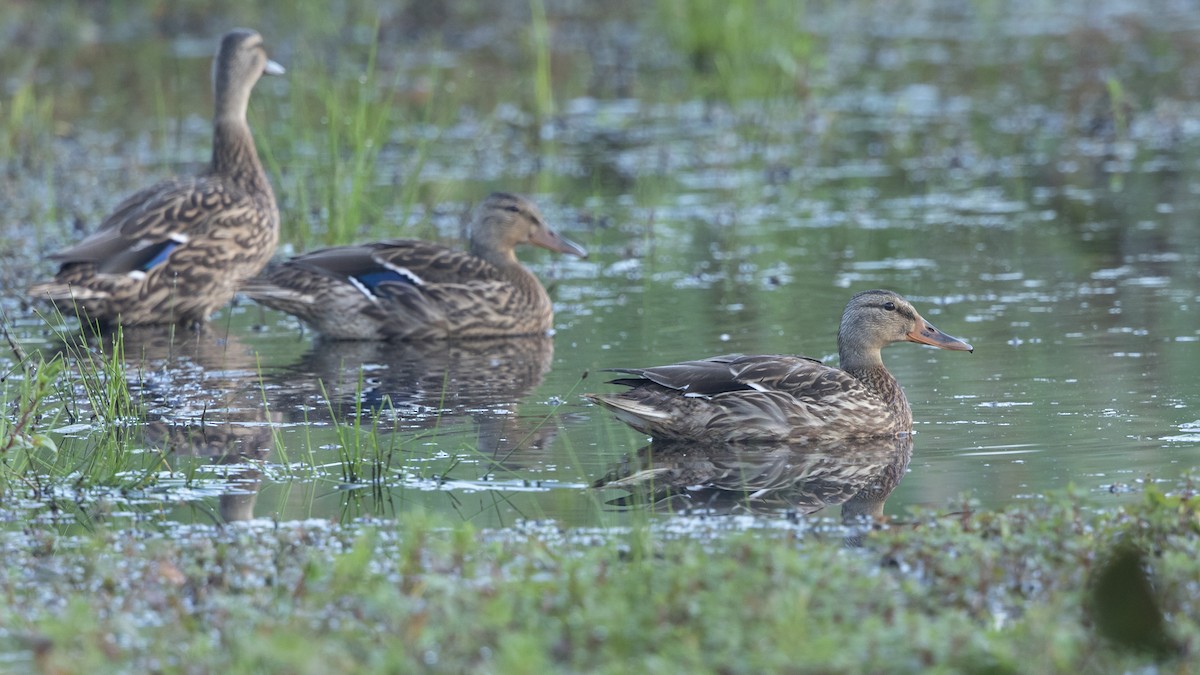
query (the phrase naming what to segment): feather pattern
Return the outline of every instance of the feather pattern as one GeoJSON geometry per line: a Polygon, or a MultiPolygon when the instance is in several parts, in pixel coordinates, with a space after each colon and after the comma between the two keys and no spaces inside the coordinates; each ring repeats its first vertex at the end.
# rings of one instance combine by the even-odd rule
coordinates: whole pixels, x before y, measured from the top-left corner
{"type": "Polygon", "coordinates": [[[233,297],[241,280],[257,274],[273,254],[278,238],[279,216],[273,191],[259,161],[245,116],[250,92],[262,73],[283,73],[282,68],[267,58],[260,34],[239,28],[224,35],[214,61],[215,112],[212,162],[198,177],[169,179],[139,191],[121,202],[90,236],[50,257],[61,264],[54,280],[30,287],[31,296],[51,299],[61,311],[104,324],[201,323],[233,297]]]}
{"type": "Polygon", "coordinates": [[[243,292],[261,304],[294,315],[327,337],[339,339],[390,339],[409,340],[492,337],[546,333],[553,325],[552,301],[536,277],[520,264],[514,253],[515,246],[530,243],[563,253],[586,256],[585,250],[549,229],[535,205],[523,197],[495,192],[480,205],[472,229],[469,253],[421,240],[399,239],[317,250],[274,265],[243,286],[243,292]]]}
{"type": "Polygon", "coordinates": [[[905,299],[891,291],[874,290],[857,293],[846,307],[839,332],[840,368],[829,367],[814,359],[800,356],[735,354],[650,368],[617,368],[612,371],[629,375],[612,381],[629,389],[616,394],[588,395],[589,399],[614,412],[619,420],[657,439],[719,443],[792,441],[807,438],[842,438],[891,436],[912,431],[911,411],[903,390],[883,365],[880,352],[885,345],[901,341],[912,341],[952,350],[973,350],[970,345],[933,328],[905,299]]]}

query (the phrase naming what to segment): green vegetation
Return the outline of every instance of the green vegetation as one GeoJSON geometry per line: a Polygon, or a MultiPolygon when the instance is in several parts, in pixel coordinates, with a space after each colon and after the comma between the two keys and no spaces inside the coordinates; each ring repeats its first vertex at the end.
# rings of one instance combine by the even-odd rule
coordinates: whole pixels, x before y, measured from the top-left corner
{"type": "Polygon", "coordinates": [[[164,454],[158,451],[142,452],[136,441],[144,418],[130,393],[123,356],[123,342],[118,334],[110,349],[93,349],[82,339],[65,344],[63,353],[47,357],[40,354],[29,355],[14,365],[0,390],[0,401],[12,414],[0,419],[0,501],[7,502],[19,496],[50,501],[63,489],[73,492],[107,488],[123,490],[146,488],[155,482],[160,471],[171,469],[164,454]],[[73,438],[65,438],[62,431],[51,432],[63,424],[76,427],[73,438]]]}
{"type": "Polygon", "coordinates": [[[39,168],[40,164],[36,162],[37,154],[34,149],[48,142],[52,132],[54,100],[52,95],[39,94],[29,75],[17,77],[18,84],[10,97],[0,98],[0,120],[4,120],[0,132],[0,158],[17,158],[26,170],[39,168]]]}
{"type": "Polygon", "coordinates": [[[696,79],[694,86],[707,95],[731,102],[793,95],[801,98],[812,89],[821,87],[824,58],[820,38],[805,29],[806,3],[793,0],[658,0],[655,4],[659,13],[658,23],[676,51],[686,57],[696,79]]]}
{"type": "MultiPolygon", "coordinates": [[[[416,192],[425,143],[415,145],[400,160],[401,185],[379,184],[378,158],[383,149],[394,144],[393,131],[402,124],[400,98],[404,90],[403,71],[383,80],[377,64],[379,44],[377,37],[365,48],[350,48],[354,57],[328,64],[319,55],[302,53],[298,63],[291,65],[296,82],[289,82],[289,115],[280,126],[266,123],[268,113],[258,112],[251,124],[264,132],[257,134],[265,163],[274,176],[284,213],[282,236],[302,249],[350,243],[368,237],[383,237],[394,233],[383,217],[385,210],[410,211],[416,192]],[[290,170],[304,165],[305,171],[290,170]]],[[[438,103],[426,102],[426,115],[431,114],[438,103]]],[[[371,32],[377,36],[379,28],[376,24],[371,32]]]]}
{"type": "Polygon", "coordinates": [[[47,673],[124,669],[327,672],[333,670],[525,672],[550,669],[578,672],[681,671],[704,672],[831,671],[1109,672],[1142,669],[1158,657],[1166,670],[1183,667],[1200,634],[1196,595],[1189,590],[1200,578],[1197,521],[1200,500],[1186,483],[1171,495],[1152,488],[1128,507],[1088,510],[1064,494],[997,512],[945,516],[917,512],[906,525],[871,532],[859,549],[797,530],[755,530],[719,536],[720,522],[680,535],[645,525],[603,537],[537,524],[500,532],[437,526],[435,519],[412,513],[395,525],[346,528],[291,524],[107,532],[71,539],[42,530],[4,539],[0,619],[8,629],[0,645],[47,673]],[[1167,619],[1164,654],[1123,649],[1093,631],[1100,609],[1089,582],[1119,541],[1145,552],[1156,602],[1167,619]]]}
{"type": "Polygon", "coordinates": [[[533,108],[538,125],[543,121],[555,113],[556,107],[553,94],[550,67],[550,32],[543,0],[530,0],[531,21],[530,26],[530,38],[535,65],[533,79],[535,91],[533,108]]]}

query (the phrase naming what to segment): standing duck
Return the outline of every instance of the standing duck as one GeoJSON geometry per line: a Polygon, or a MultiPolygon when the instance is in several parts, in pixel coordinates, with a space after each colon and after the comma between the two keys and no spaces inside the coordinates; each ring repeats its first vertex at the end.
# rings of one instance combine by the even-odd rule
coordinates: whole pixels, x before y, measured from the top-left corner
{"type": "Polygon", "coordinates": [[[513,250],[519,245],[534,244],[557,252],[586,257],[586,250],[549,229],[537,207],[526,198],[506,193],[492,193],[479,207],[471,227],[469,253],[418,240],[393,240],[317,250],[273,265],[243,287],[243,292],[257,302],[298,317],[326,337],[338,339],[383,340],[456,339],[545,334],[552,328],[553,310],[549,296],[536,277],[519,262],[513,250]]]}
{"type": "Polygon", "coordinates": [[[612,381],[630,389],[613,395],[588,395],[589,399],[613,411],[621,421],[657,439],[724,443],[891,436],[912,431],[912,413],[902,388],[882,363],[881,349],[895,342],[909,341],[951,350],[974,351],[970,344],[941,332],[923,318],[900,294],[885,290],[867,290],[854,295],[845,308],[837,337],[841,369],[822,365],[821,361],[801,356],[761,355],[728,355],[658,367],[611,369],[631,376],[612,381]]]}
{"type": "Polygon", "coordinates": [[[282,74],[285,69],[268,58],[261,35],[251,30],[237,29],[224,34],[214,60],[212,72],[215,108],[211,165],[199,176],[166,180],[127,197],[92,234],[75,245],[50,256],[62,264],[53,281],[36,284],[29,289],[30,296],[50,298],[64,314],[78,314],[86,320],[102,324],[200,324],[233,297],[240,282],[258,273],[273,254],[278,239],[279,215],[272,189],[257,155],[246,114],[252,88],[263,74],[282,74]]]}

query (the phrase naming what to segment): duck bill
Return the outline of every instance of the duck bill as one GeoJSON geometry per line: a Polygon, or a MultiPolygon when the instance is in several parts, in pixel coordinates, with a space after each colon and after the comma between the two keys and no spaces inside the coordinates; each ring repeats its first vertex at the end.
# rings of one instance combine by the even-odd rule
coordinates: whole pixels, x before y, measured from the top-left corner
{"type": "Polygon", "coordinates": [[[907,339],[912,342],[934,346],[942,349],[973,352],[973,347],[967,342],[944,333],[919,316],[916,328],[906,334],[907,339]]]}
{"type": "Polygon", "coordinates": [[[588,253],[584,248],[577,244],[559,235],[555,232],[547,228],[540,228],[531,239],[531,243],[543,247],[552,251],[573,255],[583,258],[588,258],[588,253]]]}
{"type": "Polygon", "coordinates": [[[286,72],[285,68],[277,62],[268,59],[264,67],[263,73],[266,75],[273,75],[280,76],[285,74],[286,72]]]}

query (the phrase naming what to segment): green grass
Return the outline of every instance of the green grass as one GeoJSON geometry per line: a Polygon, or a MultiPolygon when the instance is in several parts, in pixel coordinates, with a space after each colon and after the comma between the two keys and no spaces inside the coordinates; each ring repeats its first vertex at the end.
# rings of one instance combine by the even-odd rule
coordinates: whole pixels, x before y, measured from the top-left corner
{"type": "Polygon", "coordinates": [[[271,128],[272,132],[257,134],[264,162],[273,174],[278,193],[283,196],[283,238],[303,249],[323,245],[347,244],[355,240],[378,219],[383,207],[372,190],[379,151],[387,142],[396,123],[394,86],[382,86],[376,66],[378,43],[373,41],[364,55],[359,54],[338,63],[326,65],[313,54],[291,65],[288,108],[292,114],[271,128]],[[307,170],[299,173],[284,169],[304,165],[307,170]]]}
{"type": "Polygon", "coordinates": [[[711,97],[732,102],[744,100],[780,97],[803,97],[810,89],[817,88],[825,67],[821,44],[817,36],[804,30],[806,4],[787,0],[735,0],[727,2],[716,0],[656,0],[656,28],[664,31],[673,48],[687,60],[696,79],[692,86],[711,97]]]}
{"type": "Polygon", "coordinates": [[[1198,497],[1186,482],[1170,495],[1151,488],[1142,499],[1122,508],[1084,509],[1067,493],[993,513],[942,516],[929,512],[913,514],[907,525],[870,533],[861,549],[845,548],[840,538],[798,537],[794,531],[755,531],[713,536],[720,524],[684,537],[644,525],[600,538],[544,527],[521,527],[501,533],[443,524],[417,511],[401,517],[396,525],[362,528],[264,527],[97,533],[77,539],[37,531],[9,540],[0,574],[0,619],[10,630],[0,641],[9,661],[60,672],[121,669],[324,672],[336,670],[528,672],[530,668],[577,672],[762,672],[766,671],[881,672],[1107,672],[1144,669],[1157,658],[1168,672],[1184,666],[1199,636],[1197,597],[1188,590],[1200,577],[1197,544],[1198,497]],[[1169,653],[1160,656],[1124,649],[1097,634],[1092,577],[1119,540],[1140,549],[1153,582],[1152,600],[1167,618],[1169,653]]]}
{"type": "Polygon", "coordinates": [[[37,89],[30,73],[17,76],[18,83],[11,95],[0,99],[0,158],[15,158],[26,171],[40,166],[40,154],[37,149],[48,142],[53,133],[54,98],[52,94],[37,89]]]}
{"type": "Polygon", "coordinates": [[[556,111],[551,74],[551,36],[543,0],[529,0],[531,17],[530,28],[530,41],[534,59],[534,69],[532,75],[534,86],[533,108],[538,127],[541,121],[553,115],[556,111]]]}
{"type": "Polygon", "coordinates": [[[62,352],[48,356],[38,353],[27,355],[14,365],[0,387],[5,409],[13,412],[0,419],[0,499],[23,496],[54,501],[50,496],[55,490],[82,491],[103,488],[126,490],[146,488],[154,483],[160,471],[171,469],[164,454],[156,451],[140,452],[140,431],[146,420],[130,390],[123,355],[123,343],[118,333],[108,348],[80,337],[66,339],[62,352]],[[65,424],[91,427],[85,438],[66,436],[53,430],[65,424]]]}
{"type": "Polygon", "coordinates": [[[431,198],[422,188],[422,170],[432,146],[451,121],[457,97],[443,92],[441,70],[433,66],[415,70],[400,69],[384,72],[379,65],[378,24],[375,38],[364,49],[352,48],[334,64],[303,53],[287,74],[289,95],[283,118],[267,123],[278,111],[254,112],[252,121],[261,153],[280,198],[283,240],[300,250],[414,233],[405,228],[418,202],[431,198]],[[435,91],[429,96],[418,91],[426,87],[435,91]],[[390,176],[394,179],[382,182],[380,176],[390,176]]]}

